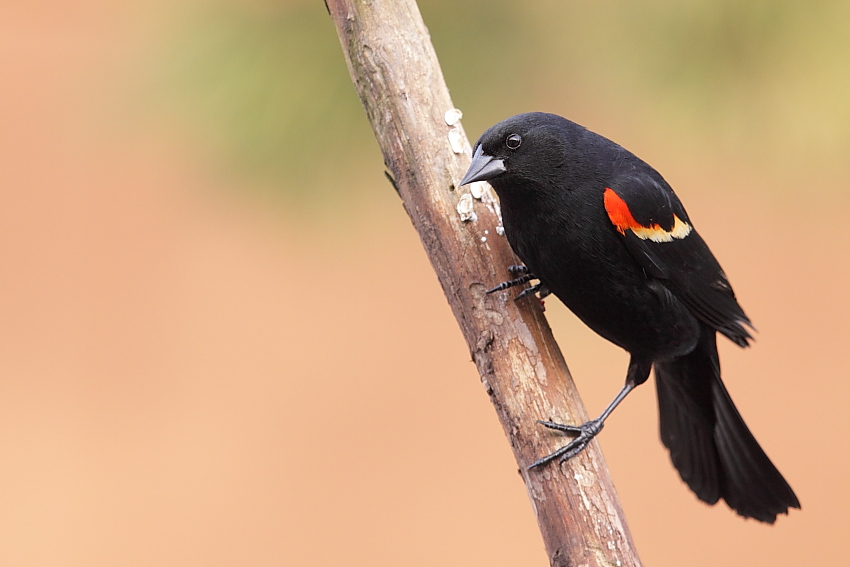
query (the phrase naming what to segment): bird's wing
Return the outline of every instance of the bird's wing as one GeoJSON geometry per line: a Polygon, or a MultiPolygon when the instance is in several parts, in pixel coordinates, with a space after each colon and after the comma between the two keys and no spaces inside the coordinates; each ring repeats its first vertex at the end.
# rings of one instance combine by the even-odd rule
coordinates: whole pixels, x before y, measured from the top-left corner
{"type": "Polygon", "coordinates": [[[605,210],[612,225],[623,237],[625,244],[634,258],[649,276],[663,280],[672,293],[689,307],[695,316],[719,331],[741,346],[746,346],[752,337],[744,325],[751,326],[750,321],[738,303],[727,277],[703,240],[693,228],[682,204],[666,183],[654,179],[650,176],[630,174],[617,179],[605,188],[603,196],[605,210]]]}

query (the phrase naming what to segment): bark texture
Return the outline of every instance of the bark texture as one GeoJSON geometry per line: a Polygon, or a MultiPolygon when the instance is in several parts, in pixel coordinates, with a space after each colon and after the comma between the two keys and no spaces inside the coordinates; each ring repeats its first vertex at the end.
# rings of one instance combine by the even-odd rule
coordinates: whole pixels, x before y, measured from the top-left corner
{"type": "Polygon", "coordinates": [[[568,439],[535,423],[539,419],[551,419],[565,423],[583,423],[588,417],[539,305],[534,298],[513,302],[514,291],[485,295],[485,290],[508,277],[505,267],[518,262],[501,232],[497,203],[489,186],[472,196],[469,187],[456,187],[470,162],[470,146],[459,122],[454,122],[453,107],[434,49],[415,0],[327,0],[326,4],[336,26],[349,71],[403,203],[421,239],[470,350],[484,386],[496,410],[519,465],[552,566],[639,566],[640,562],[599,447],[595,441],[575,458],[528,471],[526,466],[565,443],[568,439]]]}

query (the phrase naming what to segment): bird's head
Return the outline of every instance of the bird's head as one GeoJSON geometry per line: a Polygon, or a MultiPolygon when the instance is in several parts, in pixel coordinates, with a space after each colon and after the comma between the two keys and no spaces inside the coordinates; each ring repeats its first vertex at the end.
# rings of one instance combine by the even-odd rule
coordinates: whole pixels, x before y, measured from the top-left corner
{"type": "Polygon", "coordinates": [[[474,145],[472,162],[460,185],[481,181],[490,181],[497,191],[512,185],[534,184],[558,173],[564,165],[570,149],[573,132],[581,127],[557,115],[536,112],[513,116],[495,125],[486,131],[474,145]]]}

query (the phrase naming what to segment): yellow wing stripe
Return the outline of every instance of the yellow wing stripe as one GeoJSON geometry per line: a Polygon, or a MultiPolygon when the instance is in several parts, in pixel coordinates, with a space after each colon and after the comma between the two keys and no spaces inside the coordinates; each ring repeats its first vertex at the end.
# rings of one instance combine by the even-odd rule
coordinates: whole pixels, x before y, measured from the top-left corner
{"type": "Polygon", "coordinates": [[[669,232],[657,224],[645,226],[636,221],[624,200],[611,189],[606,187],[603,197],[605,208],[611,222],[622,235],[626,230],[630,230],[640,239],[658,242],[670,242],[676,239],[682,239],[688,236],[692,230],[691,226],[674,214],[673,217],[674,223],[672,228],[669,232]]]}

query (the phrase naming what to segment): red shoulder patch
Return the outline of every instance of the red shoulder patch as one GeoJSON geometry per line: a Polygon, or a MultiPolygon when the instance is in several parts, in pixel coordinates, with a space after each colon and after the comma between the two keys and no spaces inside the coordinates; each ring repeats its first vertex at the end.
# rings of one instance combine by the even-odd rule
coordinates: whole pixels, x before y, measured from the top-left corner
{"type": "Polygon", "coordinates": [[[625,201],[621,198],[610,188],[606,188],[604,192],[604,205],[610,220],[621,234],[625,234],[625,230],[635,228],[641,226],[634,218],[625,201]]]}
{"type": "Polygon", "coordinates": [[[639,223],[632,214],[626,202],[610,188],[606,188],[603,196],[604,206],[611,222],[620,233],[624,235],[626,230],[630,230],[642,240],[651,240],[655,242],[669,242],[675,239],[685,238],[693,228],[686,222],[673,215],[673,226],[671,230],[667,231],[657,224],[653,224],[646,226],[639,223]]]}

